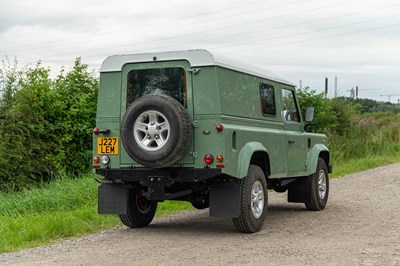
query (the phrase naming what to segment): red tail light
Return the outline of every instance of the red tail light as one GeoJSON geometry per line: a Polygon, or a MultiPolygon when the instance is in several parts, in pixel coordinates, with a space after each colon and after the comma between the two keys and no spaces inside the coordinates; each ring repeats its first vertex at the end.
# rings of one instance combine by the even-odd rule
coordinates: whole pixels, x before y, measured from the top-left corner
{"type": "Polygon", "coordinates": [[[212,155],[211,154],[207,154],[206,156],[205,154],[204,161],[206,164],[211,164],[212,163],[214,159],[212,155]]]}
{"type": "Polygon", "coordinates": [[[93,129],[93,133],[94,135],[98,135],[100,131],[99,128],[98,129],[97,127],[93,129]]]}
{"type": "Polygon", "coordinates": [[[219,133],[223,131],[223,125],[219,124],[216,126],[217,133],[218,132],[219,133]]]}

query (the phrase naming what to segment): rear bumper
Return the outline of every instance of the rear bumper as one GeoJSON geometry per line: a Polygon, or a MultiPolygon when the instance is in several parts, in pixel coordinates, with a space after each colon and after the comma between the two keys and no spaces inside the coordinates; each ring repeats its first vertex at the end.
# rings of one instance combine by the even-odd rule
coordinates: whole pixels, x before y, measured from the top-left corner
{"type": "Polygon", "coordinates": [[[198,182],[215,177],[221,175],[221,169],[210,169],[206,168],[202,169],[192,168],[156,168],[158,169],[150,168],[123,168],[121,169],[96,169],[96,174],[104,176],[106,180],[118,183],[133,183],[138,182],[144,185],[152,181],[152,179],[159,178],[167,183],[188,182],[198,182]]]}

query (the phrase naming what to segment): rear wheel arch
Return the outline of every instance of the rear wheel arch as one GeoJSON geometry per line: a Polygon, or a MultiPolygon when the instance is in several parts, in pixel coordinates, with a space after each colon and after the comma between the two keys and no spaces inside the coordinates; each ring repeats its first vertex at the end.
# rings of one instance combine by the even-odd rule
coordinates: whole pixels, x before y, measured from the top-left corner
{"type": "Polygon", "coordinates": [[[260,167],[263,171],[266,178],[270,175],[270,162],[268,153],[261,151],[257,151],[253,153],[253,154],[250,161],[250,165],[256,165],[260,167]]]}
{"type": "Polygon", "coordinates": [[[238,158],[237,168],[235,177],[242,178],[247,175],[249,167],[251,164],[259,166],[267,177],[270,173],[268,150],[259,142],[248,142],[240,151],[238,158]]]}
{"type": "Polygon", "coordinates": [[[329,151],[321,151],[319,155],[319,158],[322,158],[325,162],[326,166],[329,166],[330,164],[330,155],[329,151]]]}

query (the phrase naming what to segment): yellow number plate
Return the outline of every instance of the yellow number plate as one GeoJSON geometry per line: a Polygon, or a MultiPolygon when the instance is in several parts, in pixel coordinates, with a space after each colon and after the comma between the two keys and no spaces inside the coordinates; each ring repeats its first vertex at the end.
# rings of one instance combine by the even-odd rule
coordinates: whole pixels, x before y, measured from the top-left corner
{"type": "Polygon", "coordinates": [[[97,146],[98,154],[118,154],[118,137],[106,137],[104,138],[98,138],[97,141],[97,146]]]}

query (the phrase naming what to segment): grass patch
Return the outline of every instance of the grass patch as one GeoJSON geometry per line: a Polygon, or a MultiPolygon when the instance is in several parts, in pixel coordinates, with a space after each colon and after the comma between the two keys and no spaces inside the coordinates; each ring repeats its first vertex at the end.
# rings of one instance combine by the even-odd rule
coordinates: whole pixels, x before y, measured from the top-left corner
{"type": "MultiPolygon", "coordinates": [[[[64,176],[56,180],[45,186],[20,192],[0,193],[0,253],[6,252],[53,243],[69,237],[76,237],[95,232],[121,224],[117,215],[97,215],[97,189],[98,185],[90,173],[78,179],[74,179],[64,176]]],[[[190,203],[182,202],[167,201],[159,204],[156,216],[159,217],[185,210],[193,209],[190,203]]]]}
{"type": "Polygon", "coordinates": [[[98,231],[102,229],[109,228],[120,223],[116,216],[99,216],[95,206],[84,206],[79,209],[50,212],[52,213],[45,212],[14,217],[1,216],[0,235],[0,252],[6,252],[24,248],[33,247],[45,244],[49,244],[67,237],[76,236],[81,236],[88,233],[98,231]]]}
{"type": "Polygon", "coordinates": [[[357,159],[351,159],[345,162],[343,162],[337,165],[334,165],[333,169],[333,173],[330,174],[330,178],[335,178],[346,175],[378,167],[400,162],[400,153],[395,156],[391,155],[361,158],[357,159]]]}

